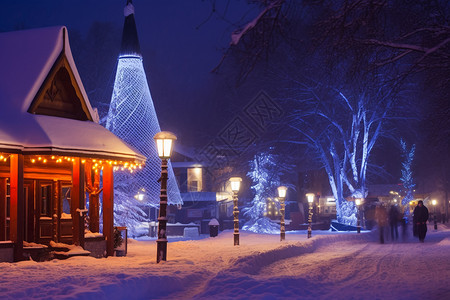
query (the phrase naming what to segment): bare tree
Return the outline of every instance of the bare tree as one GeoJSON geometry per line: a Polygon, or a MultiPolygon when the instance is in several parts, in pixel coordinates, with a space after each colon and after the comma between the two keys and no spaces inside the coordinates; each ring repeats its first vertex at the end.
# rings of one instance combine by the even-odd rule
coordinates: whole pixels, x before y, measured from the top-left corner
{"type": "MultiPolygon", "coordinates": [[[[440,81],[439,86],[449,85],[449,77],[444,75],[450,73],[450,2],[444,0],[422,1],[356,0],[343,0],[322,20],[318,22],[318,36],[327,40],[329,45],[333,45],[332,50],[347,48],[366,48],[366,51],[378,54],[372,62],[372,67],[377,67],[395,63],[403,64],[403,72],[399,75],[404,76],[432,69],[435,75],[434,79],[440,81]]],[[[330,5],[332,1],[323,1],[330,5]]]]}
{"type": "Polygon", "coordinates": [[[351,90],[335,89],[316,83],[306,84],[300,81],[296,81],[290,101],[294,103],[297,109],[293,110],[287,125],[298,135],[289,142],[294,143],[302,143],[304,137],[308,144],[315,152],[327,173],[331,189],[336,200],[338,221],[347,224],[356,224],[356,217],[354,204],[346,200],[346,198],[363,198],[367,196],[366,179],[370,155],[377,141],[384,132],[384,125],[394,103],[392,90],[383,86],[377,89],[367,88],[358,93],[351,90]]]}
{"type": "Polygon", "coordinates": [[[286,14],[283,8],[286,2],[285,0],[257,0],[252,2],[259,10],[258,16],[243,24],[236,24],[237,28],[232,32],[229,45],[217,66],[211,72],[218,72],[226,59],[235,58],[235,65],[239,66],[238,69],[237,79],[238,83],[242,83],[254,69],[259,62],[268,60],[270,55],[279,45],[279,39],[284,36],[285,24],[283,24],[286,20],[286,14]]]}

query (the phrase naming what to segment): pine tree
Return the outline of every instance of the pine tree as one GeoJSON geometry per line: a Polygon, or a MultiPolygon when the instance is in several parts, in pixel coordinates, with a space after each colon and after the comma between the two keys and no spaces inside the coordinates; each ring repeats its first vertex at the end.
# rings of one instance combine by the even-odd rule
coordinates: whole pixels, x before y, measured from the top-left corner
{"type": "Polygon", "coordinates": [[[281,173],[280,166],[277,162],[277,155],[266,152],[261,152],[263,153],[256,154],[250,162],[250,172],[246,175],[251,178],[253,184],[251,187],[255,193],[252,201],[251,202],[251,206],[243,209],[244,215],[250,219],[244,224],[243,229],[259,233],[274,233],[279,232],[280,229],[278,225],[273,222],[268,218],[264,216],[267,208],[266,200],[269,198],[275,198],[277,188],[280,184],[280,177],[281,173]]]}
{"type": "Polygon", "coordinates": [[[406,194],[402,201],[402,205],[407,207],[404,212],[404,216],[407,217],[409,216],[409,202],[414,198],[413,194],[415,185],[413,181],[412,163],[413,163],[415,151],[415,145],[413,144],[410,149],[408,149],[405,141],[401,138],[400,143],[402,150],[402,156],[404,160],[402,163],[402,168],[401,173],[402,175],[400,179],[403,185],[404,191],[406,194]]]}

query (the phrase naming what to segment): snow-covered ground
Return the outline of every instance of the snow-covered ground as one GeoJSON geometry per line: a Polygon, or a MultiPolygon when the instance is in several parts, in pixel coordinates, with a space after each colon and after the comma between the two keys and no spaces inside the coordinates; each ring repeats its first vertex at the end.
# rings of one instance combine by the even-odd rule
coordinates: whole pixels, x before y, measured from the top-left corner
{"type": "Polygon", "coordinates": [[[168,261],[156,264],[156,241],[129,241],[128,256],[100,259],[81,257],[39,263],[31,261],[15,263],[0,263],[0,299],[189,299],[378,299],[450,299],[450,229],[440,224],[437,232],[430,227],[424,244],[409,236],[405,241],[378,243],[376,233],[338,233],[313,231],[313,238],[308,240],[305,232],[288,233],[284,242],[279,242],[279,235],[265,235],[241,232],[240,246],[233,246],[233,235],[231,231],[221,232],[218,237],[189,241],[170,242],[168,246],[168,261]]]}

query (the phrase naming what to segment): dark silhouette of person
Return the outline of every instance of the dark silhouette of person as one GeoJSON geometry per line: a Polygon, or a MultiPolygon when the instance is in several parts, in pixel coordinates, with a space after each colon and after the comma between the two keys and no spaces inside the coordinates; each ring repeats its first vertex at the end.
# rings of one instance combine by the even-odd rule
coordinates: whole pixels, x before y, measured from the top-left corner
{"type": "Polygon", "coordinates": [[[380,242],[382,244],[384,244],[384,228],[386,227],[388,219],[387,211],[385,207],[381,202],[380,204],[378,204],[375,210],[375,218],[376,220],[378,225],[380,242]]]}
{"type": "Polygon", "coordinates": [[[427,225],[426,223],[428,219],[429,215],[428,208],[423,205],[423,201],[419,200],[417,205],[414,210],[413,214],[413,218],[414,226],[416,226],[419,241],[423,243],[426,235],[427,229],[427,225]]]}
{"type": "Polygon", "coordinates": [[[389,221],[391,237],[392,240],[397,240],[398,238],[398,222],[400,218],[400,213],[396,205],[392,205],[390,208],[389,213],[389,221]]]}

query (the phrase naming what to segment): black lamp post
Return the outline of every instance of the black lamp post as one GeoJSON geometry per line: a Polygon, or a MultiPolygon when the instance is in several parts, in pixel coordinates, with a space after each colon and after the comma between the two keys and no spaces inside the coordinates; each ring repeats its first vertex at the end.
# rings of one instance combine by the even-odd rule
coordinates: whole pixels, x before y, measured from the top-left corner
{"type": "Polygon", "coordinates": [[[357,233],[360,233],[361,229],[361,222],[360,211],[360,207],[362,200],[360,198],[356,198],[358,199],[355,199],[355,203],[357,208],[357,233]]]}
{"type": "Polygon", "coordinates": [[[242,180],[240,177],[233,177],[229,179],[231,187],[231,189],[233,193],[233,202],[234,208],[233,206],[234,226],[234,246],[239,245],[239,220],[238,199],[238,193],[240,188],[240,184],[242,180]]]}
{"type": "Polygon", "coordinates": [[[161,185],[160,194],[160,207],[158,221],[158,228],[157,251],[157,264],[162,260],[167,261],[167,238],[166,234],[167,216],[167,191],[168,169],[168,160],[171,155],[173,147],[173,143],[177,138],[173,133],[165,131],[161,132],[157,133],[154,137],[157,146],[158,154],[162,161],[161,168],[161,178],[157,181],[160,181],[161,185]]]}
{"type": "Polygon", "coordinates": [[[434,230],[437,230],[437,219],[436,210],[437,200],[433,199],[431,202],[433,206],[433,216],[434,226],[434,230]]]}
{"type": "Polygon", "coordinates": [[[310,238],[311,238],[312,234],[312,227],[311,229],[312,223],[312,216],[313,214],[312,209],[312,205],[314,201],[315,194],[313,193],[308,193],[306,195],[308,202],[309,206],[308,221],[308,232],[307,237],[310,238]]]}
{"type": "Polygon", "coordinates": [[[280,212],[281,216],[280,225],[280,241],[286,240],[285,239],[285,200],[287,189],[288,188],[284,186],[280,186],[279,188],[278,186],[278,193],[280,201],[280,207],[281,205],[280,212]]]}

